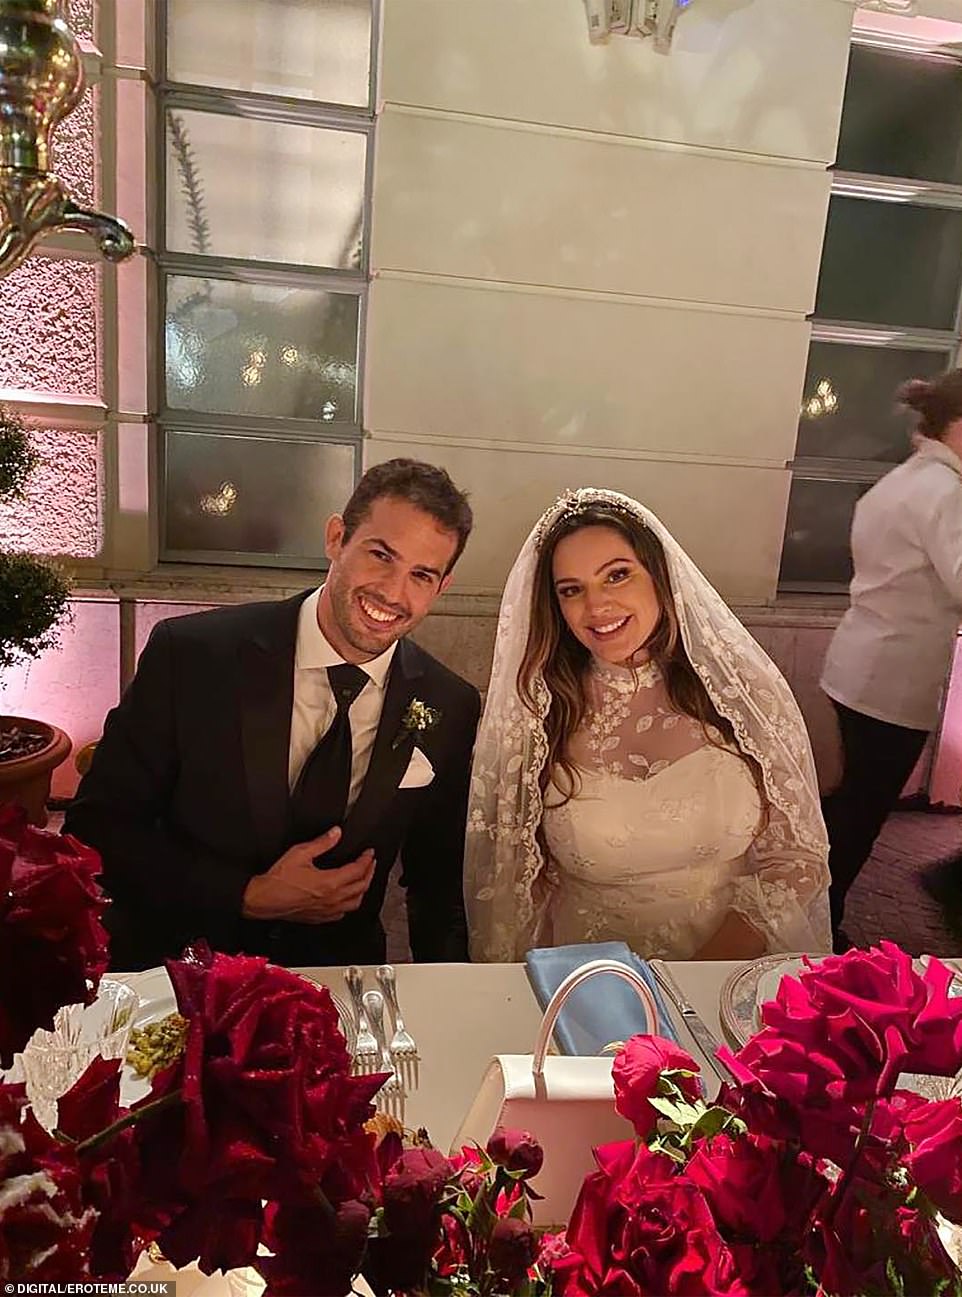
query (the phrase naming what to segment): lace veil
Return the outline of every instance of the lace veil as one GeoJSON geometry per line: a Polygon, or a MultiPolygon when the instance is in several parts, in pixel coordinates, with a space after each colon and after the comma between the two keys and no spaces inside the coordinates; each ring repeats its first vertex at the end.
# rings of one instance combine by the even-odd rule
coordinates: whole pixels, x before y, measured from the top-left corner
{"type": "Polygon", "coordinates": [[[532,588],[540,539],[561,514],[601,503],[634,515],[656,534],[664,547],[683,645],[718,711],[731,722],[741,750],[759,761],[769,804],[767,822],[748,853],[744,875],[737,880],[731,905],[765,936],[769,951],[831,951],[827,896],[827,843],[810,743],[797,702],[779,671],[659,520],[638,502],[610,490],[584,488],[565,494],[542,516],[525,542],[507,580],[499,616],[490,685],[476,743],[471,785],[465,867],[465,896],[473,960],[506,963],[522,959],[528,949],[551,940],[546,924],[554,873],[536,838],[543,812],[539,780],[548,754],[544,722],[551,698],[541,674],[533,682],[536,716],[520,701],[516,681],[527,641],[532,588]]]}

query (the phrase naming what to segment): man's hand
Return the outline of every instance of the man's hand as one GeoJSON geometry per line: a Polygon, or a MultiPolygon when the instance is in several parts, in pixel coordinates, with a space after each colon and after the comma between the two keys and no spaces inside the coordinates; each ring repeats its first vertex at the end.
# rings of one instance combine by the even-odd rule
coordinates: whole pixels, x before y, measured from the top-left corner
{"type": "Polygon", "coordinates": [[[313,865],[314,858],[332,849],[341,838],[341,830],[335,827],[314,840],[293,845],[266,872],[251,879],[244,892],[242,910],[244,918],[263,920],[282,919],[312,924],[333,922],[358,909],[372,880],[375,864],[373,850],[366,850],[355,860],[336,869],[320,870],[313,865]]]}

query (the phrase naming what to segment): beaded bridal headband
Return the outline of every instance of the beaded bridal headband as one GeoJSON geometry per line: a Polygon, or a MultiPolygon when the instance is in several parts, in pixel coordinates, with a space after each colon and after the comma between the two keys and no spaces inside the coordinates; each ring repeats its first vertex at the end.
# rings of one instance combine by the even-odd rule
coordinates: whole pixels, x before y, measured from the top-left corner
{"type": "Polygon", "coordinates": [[[535,544],[539,549],[549,532],[562,518],[574,518],[600,505],[646,526],[647,522],[638,505],[620,493],[599,488],[580,488],[563,492],[542,516],[535,529],[535,544]]]}

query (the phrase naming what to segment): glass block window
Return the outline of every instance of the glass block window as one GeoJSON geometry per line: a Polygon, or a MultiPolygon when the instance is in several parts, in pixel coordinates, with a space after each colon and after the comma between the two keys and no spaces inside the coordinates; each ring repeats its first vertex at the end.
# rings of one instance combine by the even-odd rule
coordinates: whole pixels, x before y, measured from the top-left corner
{"type": "Polygon", "coordinates": [[[356,421],[359,296],[285,285],[248,284],[174,275],[168,277],[165,318],[166,398],[169,408],[215,413],[303,419],[328,424],[356,421]]]}
{"type": "Polygon", "coordinates": [[[360,107],[370,104],[372,12],[369,0],[232,0],[168,0],[168,77],[177,82],[360,107]]]}
{"type": "Polygon", "coordinates": [[[357,270],[362,263],[367,136],[363,132],[323,129],[307,125],[254,120],[225,114],[171,109],[167,112],[167,249],[185,253],[203,252],[225,257],[357,270]],[[202,211],[203,237],[198,228],[198,210],[202,211]],[[199,178],[203,189],[199,202],[195,177],[199,178]]]}
{"type": "Polygon", "coordinates": [[[962,290],[962,60],[948,48],[908,53],[897,39],[857,34],[850,61],[805,384],[802,399],[781,572],[785,588],[843,590],[851,577],[849,534],[856,499],[882,474],[910,454],[911,417],[896,408],[895,392],[906,379],[933,376],[959,363],[962,290]]]}
{"type": "Polygon", "coordinates": [[[353,488],[357,445],[273,435],[237,435],[219,430],[215,432],[166,432],[168,544],[174,549],[190,552],[206,561],[222,561],[225,556],[243,554],[286,565],[320,566],[324,560],[324,524],[330,514],[340,509],[353,488]]]}
{"type": "Polygon", "coordinates": [[[315,566],[323,563],[322,530],[326,514],[344,505],[358,474],[362,421],[359,382],[367,285],[367,239],[374,97],[372,0],[163,0],[166,39],[159,123],[165,159],[160,210],[164,234],[159,256],[163,368],[160,413],[163,485],[161,555],[169,560],[315,566]]]}

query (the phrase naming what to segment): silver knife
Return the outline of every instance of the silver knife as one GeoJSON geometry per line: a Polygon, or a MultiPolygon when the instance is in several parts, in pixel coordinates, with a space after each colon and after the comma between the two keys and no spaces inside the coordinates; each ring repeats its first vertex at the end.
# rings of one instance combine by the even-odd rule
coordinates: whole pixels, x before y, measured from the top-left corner
{"type": "Polygon", "coordinates": [[[721,1083],[727,1082],[731,1079],[715,1060],[715,1053],[721,1044],[697,1013],[674,978],[665,961],[658,959],[652,959],[647,962],[658,983],[678,1010],[698,1049],[721,1083]]]}

